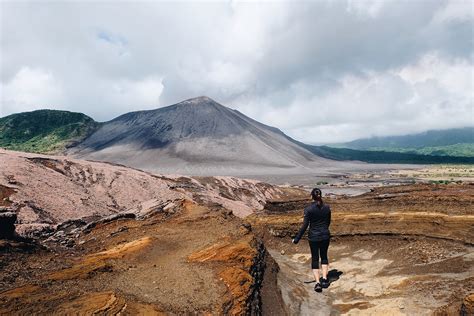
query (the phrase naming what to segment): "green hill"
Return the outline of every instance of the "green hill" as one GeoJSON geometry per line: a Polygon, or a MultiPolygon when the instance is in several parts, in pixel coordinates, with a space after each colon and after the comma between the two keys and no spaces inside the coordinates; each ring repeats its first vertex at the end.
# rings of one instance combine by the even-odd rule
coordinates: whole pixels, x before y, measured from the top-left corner
{"type": "Polygon", "coordinates": [[[401,136],[375,137],[355,140],[350,142],[330,145],[326,146],[312,146],[308,145],[310,151],[328,158],[347,160],[358,160],[370,162],[417,163],[474,163],[474,127],[466,127],[446,130],[432,130],[417,134],[401,136]]]}
{"type": "Polygon", "coordinates": [[[42,153],[51,153],[60,152],[82,140],[88,136],[98,128],[100,124],[84,114],[66,111],[52,110],[36,110],[38,111],[27,112],[9,115],[0,119],[0,147],[13,150],[42,153]]]}
{"type": "Polygon", "coordinates": [[[443,163],[466,164],[474,164],[474,157],[466,156],[448,156],[410,153],[367,150],[358,150],[346,148],[336,148],[325,146],[318,146],[306,145],[302,145],[311,152],[325,158],[337,160],[357,160],[372,163],[389,163],[412,164],[438,164],[443,163]]]}
{"type": "Polygon", "coordinates": [[[355,140],[347,143],[330,145],[332,147],[343,148],[347,148],[359,150],[382,151],[389,152],[398,152],[416,154],[440,156],[453,156],[474,157],[474,127],[461,128],[442,130],[432,130],[416,134],[401,136],[375,137],[355,140]]]}

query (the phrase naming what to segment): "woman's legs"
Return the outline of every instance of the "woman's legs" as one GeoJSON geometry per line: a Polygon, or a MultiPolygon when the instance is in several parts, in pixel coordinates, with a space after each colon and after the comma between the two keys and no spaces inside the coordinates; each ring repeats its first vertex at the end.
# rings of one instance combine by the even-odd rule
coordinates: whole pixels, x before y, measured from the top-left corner
{"type": "Polygon", "coordinates": [[[309,243],[311,251],[312,260],[311,267],[317,284],[318,283],[320,282],[319,265],[319,243],[317,242],[309,241],[309,243]]]}
{"type": "Polygon", "coordinates": [[[319,243],[319,248],[321,257],[321,261],[322,277],[325,279],[327,279],[329,263],[327,254],[329,246],[330,240],[328,239],[320,242],[319,243]]]}
{"type": "Polygon", "coordinates": [[[327,279],[328,271],[328,264],[321,264],[322,274],[322,278],[327,279]]]}
{"type": "Polygon", "coordinates": [[[313,274],[315,278],[316,283],[320,283],[320,276],[319,269],[312,269],[313,274]]]}
{"type": "Polygon", "coordinates": [[[319,260],[320,255],[321,257],[321,262],[322,278],[327,279],[329,265],[328,254],[327,256],[330,241],[329,239],[321,241],[309,241],[311,251],[312,259],[312,263],[311,265],[313,273],[315,277],[316,282],[320,282],[319,260]]]}

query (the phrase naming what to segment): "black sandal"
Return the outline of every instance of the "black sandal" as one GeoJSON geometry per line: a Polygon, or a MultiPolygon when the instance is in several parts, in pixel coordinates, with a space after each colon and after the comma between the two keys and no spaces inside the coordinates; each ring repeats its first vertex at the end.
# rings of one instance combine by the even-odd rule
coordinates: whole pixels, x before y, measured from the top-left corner
{"type": "Polygon", "coordinates": [[[314,290],[317,292],[322,292],[322,287],[320,283],[319,282],[315,284],[314,290]]]}

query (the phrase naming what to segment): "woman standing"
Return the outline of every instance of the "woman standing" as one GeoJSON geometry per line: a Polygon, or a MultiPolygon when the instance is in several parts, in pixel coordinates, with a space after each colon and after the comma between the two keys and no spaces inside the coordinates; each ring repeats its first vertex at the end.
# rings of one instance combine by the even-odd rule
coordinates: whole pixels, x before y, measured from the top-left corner
{"type": "Polygon", "coordinates": [[[314,188],[311,193],[312,198],[314,202],[305,208],[304,213],[304,221],[298,233],[294,239],[293,237],[293,243],[297,244],[305,232],[309,225],[308,239],[311,251],[312,259],[312,270],[315,278],[316,284],[314,288],[316,292],[321,292],[323,288],[329,287],[329,282],[327,278],[329,261],[327,254],[330,241],[330,234],[329,227],[331,220],[331,211],[329,205],[325,204],[322,199],[322,194],[320,189],[314,188]],[[322,278],[320,278],[319,265],[319,259],[321,256],[321,262],[322,278]]]}

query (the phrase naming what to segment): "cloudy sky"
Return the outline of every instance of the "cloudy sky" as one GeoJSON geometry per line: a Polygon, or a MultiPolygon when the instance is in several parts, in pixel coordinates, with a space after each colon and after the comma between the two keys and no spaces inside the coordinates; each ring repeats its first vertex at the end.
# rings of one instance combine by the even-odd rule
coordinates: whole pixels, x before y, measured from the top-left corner
{"type": "Polygon", "coordinates": [[[376,0],[259,2],[229,1],[210,2],[106,1],[4,1],[0,2],[1,13],[0,90],[0,116],[42,108],[59,109],[82,112],[99,121],[109,120],[125,112],[163,107],[195,96],[206,95],[259,121],[279,128],[292,137],[308,143],[341,142],[363,137],[407,134],[421,131],[474,125],[473,100],[474,53],[473,46],[474,9],[472,1],[403,0],[389,1],[376,0]]]}

